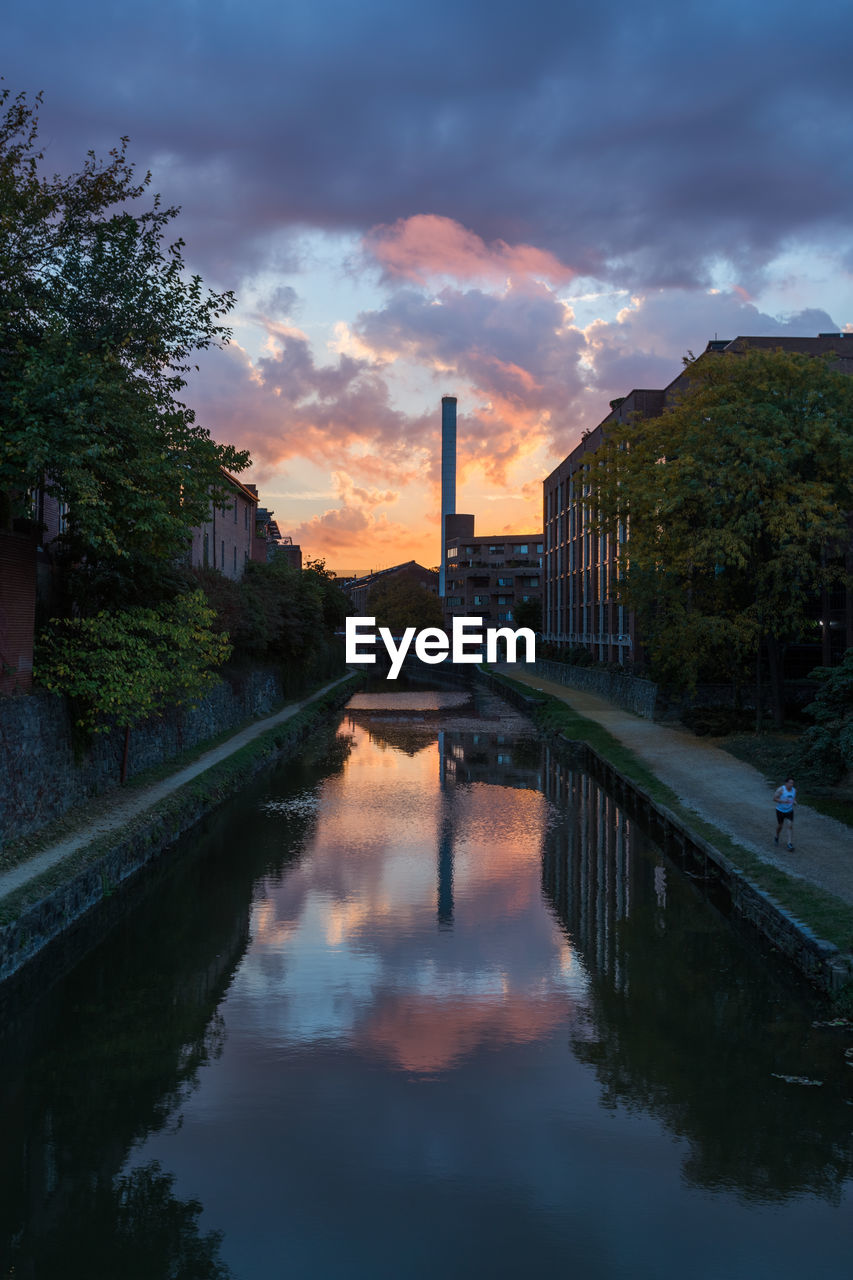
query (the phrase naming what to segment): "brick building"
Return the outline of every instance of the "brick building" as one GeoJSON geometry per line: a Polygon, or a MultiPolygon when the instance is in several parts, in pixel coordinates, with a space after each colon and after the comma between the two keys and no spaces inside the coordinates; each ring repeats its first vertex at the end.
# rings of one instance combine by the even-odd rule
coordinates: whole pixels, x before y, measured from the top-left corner
{"type": "Polygon", "coordinates": [[[258,497],[254,486],[246,486],[223,469],[222,474],[227,483],[228,499],[222,507],[211,506],[210,519],[191,530],[190,563],[193,567],[210,567],[218,569],[226,576],[234,580],[241,578],[252,555],[258,497]]]}
{"type": "Polygon", "coordinates": [[[513,534],[475,535],[475,516],[468,514],[446,515],[445,575],[446,595],[443,601],[446,623],[450,627],[454,616],[481,617],[485,623],[512,624],[516,605],[523,601],[540,601],[542,597],[543,534],[539,532],[513,534]]]}
{"type": "MultiPolygon", "coordinates": [[[[623,573],[628,549],[628,530],[622,526],[613,534],[594,534],[584,499],[588,494],[591,459],[614,423],[628,421],[635,415],[657,417],[684,387],[688,376],[683,371],[664,389],[633,389],[627,396],[612,400],[609,414],[592,430],[584,432],[580,443],[544,481],[543,502],[545,541],[544,640],[563,646],[585,647],[595,660],[633,665],[639,641],[633,614],[618,603],[618,583],[623,573]]],[[[777,349],[815,356],[836,354],[835,369],[853,375],[853,333],[837,333],[806,337],[743,337],[709,342],[705,354],[736,353],[747,347],[777,349]]],[[[819,607],[822,630],[822,653],[804,655],[805,667],[838,661],[845,648],[853,645],[853,594],[839,586],[823,592],[819,607]]],[[[848,571],[853,570],[853,556],[848,552],[848,571]]]]}

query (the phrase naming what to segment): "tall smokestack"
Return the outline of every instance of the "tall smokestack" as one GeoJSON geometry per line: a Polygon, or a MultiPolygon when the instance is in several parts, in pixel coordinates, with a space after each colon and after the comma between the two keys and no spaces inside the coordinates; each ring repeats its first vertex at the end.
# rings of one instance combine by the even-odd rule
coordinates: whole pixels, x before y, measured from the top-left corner
{"type": "Polygon", "coordinates": [[[444,598],[446,593],[445,572],[446,523],[446,517],[456,513],[456,453],[457,397],[445,394],[442,398],[442,443],[441,466],[441,543],[439,597],[444,598]]]}

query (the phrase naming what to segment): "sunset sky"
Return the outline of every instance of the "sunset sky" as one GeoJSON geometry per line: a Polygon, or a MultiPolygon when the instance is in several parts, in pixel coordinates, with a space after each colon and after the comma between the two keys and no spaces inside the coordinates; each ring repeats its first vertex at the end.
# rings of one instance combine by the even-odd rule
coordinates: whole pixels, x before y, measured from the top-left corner
{"type": "Polygon", "coordinates": [[[238,294],[231,347],[206,355],[188,398],[216,438],[251,449],[251,473],[285,533],[335,569],[372,569],[413,558],[429,566],[438,562],[438,461],[441,394],[459,397],[459,510],[475,512],[479,534],[541,528],[541,479],[607,411],[610,397],[670,382],[688,348],[698,352],[714,337],[853,329],[851,5],[848,0],[609,3],[412,0],[247,0],[142,0],[137,4],[47,2],[5,15],[2,71],[10,91],[45,92],[41,134],[50,170],[73,170],[91,147],[104,155],[121,135],[130,135],[132,157],[168,203],[180,203],[187,262],[212,287],[238,294]]]}

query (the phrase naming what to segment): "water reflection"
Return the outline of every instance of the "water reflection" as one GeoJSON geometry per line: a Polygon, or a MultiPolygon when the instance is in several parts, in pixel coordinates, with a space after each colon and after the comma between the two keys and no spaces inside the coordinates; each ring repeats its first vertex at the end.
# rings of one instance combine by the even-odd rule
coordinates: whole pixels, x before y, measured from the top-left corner
{"type": "MultiPolygon", "coordinates": [[[[221,1057],[226,1034],[221,1004],[250,943],[250,918],[254,886],[267,870],[296,857],[315,816],[308,810],[291,815],[290,842],[264,843],[262,830],[244,842],[247,807],[235,804],[226,822],[216,819],[174,863],[153,869],[134,894],[144,900],[127,916],[114,899],[104,910],[117,918],[105,943],[91,951],[65,980],[55,981],[55,953],[0,991],[0,1275],[18,1280],[101,1278],[223,1280],[232,1273],[221,1257],[221,1232],[200,1225],[201,1201],[175,1191],[175,1178],[153,1158],[125,1168],[129,1153],[151,1132],[169,1133],[198,1085],[202,1070],[221,1057]]],[[[312,747],[322,757],[324,772],[342,768],[347,750],[347,739],[332,735],[312,747]]]]}
{"type": "Polygon", "coordinates": [[[520,716],[492,698],[457,695],[406,706],[385,694],[349,707],[341,725],[218,816],[186,856],[152,876],[148,896],[71,975],[40,998],[6,999],[0,1077],[4,1109],[0,1209],[8,1249],[0,1275],[172,1277],[405,1277],[538,1274],[568,1265],[582,1277],[842,1275],[851,1243],[850,1071],[835,1033],[812,1030],[813,1005],[730,932],[596,781],[543,748],[520,716]],[[797,1089],[772,1073],[821,1078],[822,1086],[797,1089]]]}
{"type": "Polygon", "coordinates": [[[547,792],[566,812],[567,820],[550,828],[543,865],[543,887],[589,977],[590,998],[571,1036],[574,1054],[595,1069],[606,1108],[625,1106],[653,1113],[690,1145],[682,1167],[687,1182],[711,1190],[732,1188],[746,1199],[780,1202],[809,1191],[837,1204],[853,1172],[849,1082],[839,1068],[841,1056],[837,1034],[814,1034],[788,988],[756,964],[745,963],[744,949],[725,931],[686,877],[668,870],[662,855],[593,778],[546,753],[547,792]],[[786,1075],[821,1082],[812,1086],[793,1086],[779,1077],[786,1075]]]}

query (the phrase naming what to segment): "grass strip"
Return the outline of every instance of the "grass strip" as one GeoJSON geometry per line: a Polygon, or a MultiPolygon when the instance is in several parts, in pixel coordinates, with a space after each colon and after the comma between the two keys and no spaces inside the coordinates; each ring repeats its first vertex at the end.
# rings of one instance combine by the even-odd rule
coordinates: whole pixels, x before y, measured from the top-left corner
{"type": "Polygon", "coordinates": [[[778,732],[742,733],[714,739],[714,745],[741,760],[751,764],[761,772],[766,780],[775,787],[788,775],[793,775],[797,781],[799,801],[820,813],[853,828],[853,802],[848,789],[827,786],[818,779],[802,771],[797,765],[798,741],[795,735],[778,732]]]}
{"type": "Polygon", "coordinates": [[[655,775],[636,754],[617,740],[607,729],[582,715],[555,696],[490,670],[488,674],[501,683],[525,694],[534,693],[541,704],[533,712],[536,725],[543,733],[561,734],[570,739],[585,742],[603,758],[681,819],[688,828],[714,846],[752,882],[771,896],[794,918],[803,922],[818,937],[831,942],[844,952],[853,951],[853,908],[831,893],[801,880],[766,862],[686,807],[674,792],[655,775]]]}

